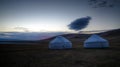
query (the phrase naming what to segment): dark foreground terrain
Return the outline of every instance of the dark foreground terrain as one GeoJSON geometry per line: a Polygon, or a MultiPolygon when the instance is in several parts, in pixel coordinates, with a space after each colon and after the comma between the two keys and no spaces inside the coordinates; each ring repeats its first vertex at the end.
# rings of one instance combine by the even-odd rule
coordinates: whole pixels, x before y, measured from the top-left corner
{"type": "Polygon", "coordinates": [[[104,38],[108,39],[108,40],[110,43],[110,48],[104,49],[87,49],[83,48],[83,44],[84,40],[85,40],[91,35],[82,35],[76,34],[63,35],[67,38],[73,43],[73,48],[68,50],[50,50],[48,49],[48,45],[51,39],[44,40],[39,42],[40,43],[24,44],[8,44],[10,45],[4,44],[5,45],[1,44],[0,47],[0,67],[120,67],[120,38],[119,33],[113,32],[108,34],[104,33],[105,34],[99,34],[104,38]],[[72,36],[74,37],[69,37],[72,36]]]}

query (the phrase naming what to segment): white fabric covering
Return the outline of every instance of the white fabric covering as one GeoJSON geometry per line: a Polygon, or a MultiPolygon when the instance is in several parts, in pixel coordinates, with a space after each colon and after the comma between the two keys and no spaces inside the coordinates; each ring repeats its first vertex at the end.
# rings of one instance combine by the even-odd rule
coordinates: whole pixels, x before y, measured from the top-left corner
{"type": "Polygon", "coordinates": [[[87,48],[104,48],[109,47],[109,44],[107,40],[102,38],[102,37],[99,36],[94,34],[95,35],[93,35],[87,39],[84,43],[84,47],[87,48]]]}
{"type": "Polygon", "coordinates": [[[61,36],[57,36],[56,38],[51,41],[49,45],[49,49],[65,49],[72,48],[72,43],[67,39],[61,36]]]}

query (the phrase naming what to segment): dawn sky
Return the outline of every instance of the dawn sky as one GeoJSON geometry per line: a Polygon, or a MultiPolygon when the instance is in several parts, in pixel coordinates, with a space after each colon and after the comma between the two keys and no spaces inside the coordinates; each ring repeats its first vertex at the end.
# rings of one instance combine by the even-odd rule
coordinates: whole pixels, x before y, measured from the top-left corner
{"type": "Polygon", "coordinates": [[[111,29],[120,28],[120,17],[119,19],[120,13],[120,7],[119,3],[116,7],[111,8],[107,7],[99,8],[93,8],[93,7],[89,5],[88,0],[4,0],[0,0],[0,31],[23,31],[24,28],[34,32],[49,31],[55,31],[53,32],[60,31],[70,31],[67,26],[69,24],[73,21],[79,18],[83,17],[90,16],[92,19],[87,27],[88,28],[82,29],[85,30],[98,30],[111,29]],[[22,29],[18,29],[19,26],[22,29]]]}

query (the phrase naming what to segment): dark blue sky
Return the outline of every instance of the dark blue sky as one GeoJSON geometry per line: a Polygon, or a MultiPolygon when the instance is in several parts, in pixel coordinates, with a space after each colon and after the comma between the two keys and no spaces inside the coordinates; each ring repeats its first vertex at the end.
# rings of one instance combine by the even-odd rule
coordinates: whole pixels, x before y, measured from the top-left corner
{"type": "MultiPolygon", "coordinates": [[[[119,28],[120,24],[120,18],[119,20],[120,12],[120,7],[119,3],[116,7],[111,8],[107,7],[99,8],[92,8],[92,6],[88,5],[88,0],[4,0],[0,0],[0,31],[23,31],[21,30],[16,29],[16,27],[22,27],[27,29],[31,31],[38,31],[36,32],[43,31],[70,31],[67,26],[69,24],[73,21],[79,18],[88,16],[92,17],[92,19],[89,24],[87,28],[83,29],[84,30],[97,30],[110,29],[119,28]]],[[[72,32],[74,32],[73,30],[72,32]]]]}

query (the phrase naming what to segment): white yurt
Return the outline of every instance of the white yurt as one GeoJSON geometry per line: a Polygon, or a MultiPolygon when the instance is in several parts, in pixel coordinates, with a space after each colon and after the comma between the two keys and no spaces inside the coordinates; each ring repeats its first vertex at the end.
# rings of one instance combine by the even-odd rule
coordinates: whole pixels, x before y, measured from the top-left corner
{"type": "Polygon", "coordinates": [[[97,35],[93,34],[93,35],[86,40],[85,40],[84,44],[84,48],[105,48],[109,47],[109,44],[107,40],[102,38],[103,37],[101,37],[97,35]]]}
{"type": "Polygon", "coordinates": [[[49,44],[49,49],[67,49],[72,48],[72,43],[67,39],[61,36],[57,36],[56,38],[52,40],[49,44]]]}

